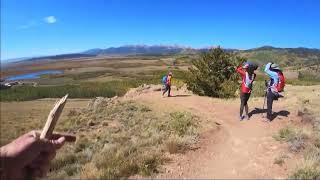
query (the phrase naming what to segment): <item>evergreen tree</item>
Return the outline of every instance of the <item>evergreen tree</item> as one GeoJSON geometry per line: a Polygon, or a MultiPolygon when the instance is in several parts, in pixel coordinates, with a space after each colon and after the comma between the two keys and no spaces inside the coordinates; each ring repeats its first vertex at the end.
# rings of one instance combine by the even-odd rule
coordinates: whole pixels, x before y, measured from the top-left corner
{"type": "Polygon", "coordinates": [[[192,61],[193,66],[189,68],[189,71],[187,79],[187,85],[188,89],[199,95],[201,95],[213,97],[226,98],[235,96],[236,91],[240,85],[238,83],[239,77],[236,72],[236,66],[245,61],[245,59],[234,55],[234,54],[226,52],[219,47],[211,49],[209,52],[201,54],[200,59],[192,61]]]}

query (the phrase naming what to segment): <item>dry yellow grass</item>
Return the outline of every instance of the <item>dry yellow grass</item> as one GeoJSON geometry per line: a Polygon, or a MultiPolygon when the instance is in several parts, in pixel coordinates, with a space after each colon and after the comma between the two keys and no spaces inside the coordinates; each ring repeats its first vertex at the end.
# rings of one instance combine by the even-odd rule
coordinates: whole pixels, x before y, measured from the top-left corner
{"type": "MultiPolygon", "coordinates": [[[[30,101],[18,102],[1,102],[1,124],[0,128],[1,132],[1,145],[5,144],[24,133],[28,132],[35,129],[41,130],[43,127],[49,113],[57,99],[43,99],[41,100],[30,101]]],[[[65,122],[68,118],[67,119],[67,115],[72,109],[77,108],[84,108],[88,104],[88,100],[72,99],[67,101],[67,103],[57,126],[57,130],[61,127],[61,123],[65,122]]]]}
{"type": "MultiPolygon", "coordinates": [[[[165,160],[162,156],[163,152],[171,151],[165,148],[165,144],[170,137],[174,137],[179,144],[179,149],[186,149],[188,145],[188,141],[182,137],[187,136],[194,136],[193,117],[190,113],[179,112],[169,115],[171,113],[160,113],[142,104],[131,101],[117,101],[110,103],[106,101],[96,107],[96,109],[88,108],[88,100],[74,99],[70,99],[67,103],[57,125],[56,129],[62,131],[73,133],[77,135],[77,141],[73,144],[67,144],[61,149],[52,163],[50,172],[48,178],[61,179],[69,178],[86,179],[127,177],[137,174],[148,176],[157,172],[159,167],[165,160]]],[[[41,100],[18,102],[1,102],[1,145],[5,144],[20,135],[33,129],[42,129],[48,114],[57,99],[43,99],[41,100]]]]}
{"type": "Polygon", "coordinates": [[[289,141],[289,148],[298,149],[301,154],[304,154],[304,160],[299,164],[295,170],[291,172],[290,178],[297,179],[315,179],[316,177],[320,177],[320,146],[318,145],[320,137],[320,131],[319,133],[320,125],[320,86],[319,85],[315,86],[288,86],[287,89],[286,96],[287,96],[286,100],[289,108],[301,118],[301,122],[293,124],[296,130],[302,132],[302,133],[294,135],[297,136],[289,141]]]}

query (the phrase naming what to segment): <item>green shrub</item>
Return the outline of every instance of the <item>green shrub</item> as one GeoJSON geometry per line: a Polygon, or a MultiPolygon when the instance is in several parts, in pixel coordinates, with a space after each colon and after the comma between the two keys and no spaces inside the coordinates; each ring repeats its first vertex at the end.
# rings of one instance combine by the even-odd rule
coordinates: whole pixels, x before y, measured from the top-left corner
{"type": "Polygon", "coordinates": [[[304,165],[304,166],[299,168],[291,175],[290,179],[297,179],[301,180],[310,179],[315,179],[320,176],[320,168],[312,165],[304,165]]]}
{"type": "Polygon", "coordinates": [[[230,53],[225,52],[224,50],[219,47],[217,48],[211,49],[208,53],[204,53],[199,59],[191,61],[193,66],[189,68],[189,72],[186,81],[188,89],[199,95],[214,97],[226,98],[230,97],[234,97],[236,91],[239,86],[238,81],[239,76],[236,72],[236,67],[239,63],[245,60],[230,53]]]}
{"type": "Polygon", "coordinates": [[[289,144],[289,150],[293,152],[298,152],[305,148],[306,146],[306,141],[309,137],[301,130],[298,130],[292,127],[289,127],[289,126],[279,130],[278,134],[277,134],[273,136],[275,140],[286,142],[289,144]]]}
{"type": "Polygon", "coordinates": [[[310,70],[308,71],[299,71],[298,75],[298,79],[304,81],[313,81],[320,82],[320,77],[319,73],[314,72],[310,70]]]}
{"type": "Polygon", "coordinates": [[[296,133],[294,128],[292,127],[286,126],[288,127],[283,128],[279,130],[278,134],[277,134],[273,136],[274,138],[275,139],[279,141],[283,141],[288,142],[293,139],[294,139],[294,137],[296,133]]]}
{"type": "Polygon", "coordinates": [[[257,81],[255,82],[254,83],[252,93],[253,96],[256,97],[264,97],[265,95],[265,89],[266,91],[265,83],[262,81],[257,81]]]}
{"type": "Polygon", "coordinates": [[[169,124],[170,123],[169,125],[173,131],[177,133],[180,136],[186,135],[188,132],[192,130],[192,129],[195,125],[194,118],[190,113],[178,112],[173,112],[175,113],[170,113],[170,117],[171,117],[169,124]]]}
{"type": "Polygon", "coordinates": [[[146,155],[142,157],[142,160],[139,171],[140,171],[140,175],[141,174],[144,176],[149,176],[153,174],[158,172],[158,170],[157,170],[162,161],[160,157],[158,155],[154,154],[149,154],[151,155],[146,155]]]}

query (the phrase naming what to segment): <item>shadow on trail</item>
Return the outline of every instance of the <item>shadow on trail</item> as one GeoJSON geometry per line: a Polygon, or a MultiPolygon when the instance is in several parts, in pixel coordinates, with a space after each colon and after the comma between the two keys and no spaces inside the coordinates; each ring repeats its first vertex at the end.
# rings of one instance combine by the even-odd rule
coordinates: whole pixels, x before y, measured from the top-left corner
{"type": "MultiPolygon", "coordinates": [[[[277,117],[279,116],[288,117],[288,116],[290,113],[291,112],[284,110],[280,110],[282,111],[274,112],[272,115],[271,121],[272,121],[277,117]]],[[[250,117],[256,114],[265,114],[267,113],[267,109],[254,108],[256,109],[253,110],[248,114],[249,116],[250,117]]]]}
{"type": "Polygon", "coordinates": [[[169,97],[187,97],[192,95],[188,95],[184,94],[186,95],[174,95],[169,97]]]}

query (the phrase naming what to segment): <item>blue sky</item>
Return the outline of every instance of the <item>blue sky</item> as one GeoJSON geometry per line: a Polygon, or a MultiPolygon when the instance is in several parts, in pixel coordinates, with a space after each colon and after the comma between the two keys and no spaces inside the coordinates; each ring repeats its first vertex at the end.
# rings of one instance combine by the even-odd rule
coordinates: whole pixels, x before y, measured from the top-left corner
{"type": "Polygon", "coordinates": [[[301,47],[320,48],[320,0],[314,0],[1,0],[1,59],[76,52],[94,48],[104,48],[132,44],[145,44],[149,45],[160,44],[171,45],[175,44],[196,47],[195,48],[219,45],[223,47],[244,49],[267,45],[282,47],[301,47]]]}

